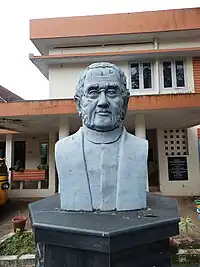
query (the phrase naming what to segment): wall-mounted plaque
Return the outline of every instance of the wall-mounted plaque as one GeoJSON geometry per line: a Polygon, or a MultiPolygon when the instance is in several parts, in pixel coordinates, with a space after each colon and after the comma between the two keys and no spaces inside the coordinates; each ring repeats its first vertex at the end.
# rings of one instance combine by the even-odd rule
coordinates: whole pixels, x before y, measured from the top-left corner
{"type": "Polygon", "coordinates": [[[168,157],[168,169],[169,181],[175,181],[188,180],[188,174],[187,161],[187,157],[168,157]]]}

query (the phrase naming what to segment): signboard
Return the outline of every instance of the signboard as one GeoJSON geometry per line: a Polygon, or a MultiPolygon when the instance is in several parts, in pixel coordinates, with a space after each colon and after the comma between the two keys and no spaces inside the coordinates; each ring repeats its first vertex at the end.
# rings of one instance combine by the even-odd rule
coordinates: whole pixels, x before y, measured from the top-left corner
{"type": "Polygon", "coordinates": [[[188,180],[188,174],[187,161],[187,157],[168,157],[168,167],[169,181],[177,181],[188,180]]]}

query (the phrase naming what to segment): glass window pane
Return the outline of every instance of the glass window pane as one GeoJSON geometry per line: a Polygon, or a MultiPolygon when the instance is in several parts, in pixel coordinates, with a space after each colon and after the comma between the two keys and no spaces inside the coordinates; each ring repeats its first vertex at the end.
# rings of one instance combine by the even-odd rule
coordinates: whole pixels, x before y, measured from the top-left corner
{"type": "Polygon", "coordinates": [[[184,87],[185,85],[184,69],[184,65],[183,61],[177,61],[175,62],[176,70],[176,86],[179,87],[184,87]]]}
{"type": "Polygon", "coordinates": [[[139,81],[139,65],[138,63],[134,63],[132,64],[131,65],[131,83],[132,89],[139,89],[140,86],[139,81]]]}
{"type": "Polygon", "coordinates": [[[40,146],[40,150],[41,164],[47,164],[47,158],[48,154],[47,156],[48,150],[48,144],[46,143],[41,143],[40,146]]]}
{"type": "Polygon", "coordinates": [[[172,74],[171,63],[170,61],[168,62],[163,62],[163,74],[164,84],[164,88],[171,88],[172,86],[172,74]]]}
{"type": "Polygon", "coordinates": [[[144,89],[152,88],[151,72],[151,63],[143,63],[143,79],[144,89]]]}

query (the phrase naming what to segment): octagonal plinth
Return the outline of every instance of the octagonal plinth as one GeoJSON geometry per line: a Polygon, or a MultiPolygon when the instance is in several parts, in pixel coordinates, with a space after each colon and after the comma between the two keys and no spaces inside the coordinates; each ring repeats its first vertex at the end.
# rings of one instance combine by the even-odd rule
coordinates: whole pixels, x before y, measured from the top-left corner
{"type": "Polygon", "coordinates": [[[45,267],[63,266],[78,267],[138,267],[148,267],[152,266],[161,267],[170,266],[170,259],[168,238],[178,234],[178,228],[179,216],[178,212],[177,201],[173,199],[156,195],[148,194],[148,210],[117,212],[99,212],[94,213],[84,212],[68,212],[60,211],[60,202],[59,195],[54,196],[32,203],[29,207],[32,224],[38,249],[37,259],[38,263],[44,263],[45,267]]]}

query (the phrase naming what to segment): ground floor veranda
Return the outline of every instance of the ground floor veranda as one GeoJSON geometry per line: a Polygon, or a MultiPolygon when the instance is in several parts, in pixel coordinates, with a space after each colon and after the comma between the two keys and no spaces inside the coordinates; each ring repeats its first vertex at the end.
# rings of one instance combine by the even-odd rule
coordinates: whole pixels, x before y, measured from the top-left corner
{"type": "MultiPolygon", "coordinates": [[[[182,94],[178,95],[146,96],[131,97],[129,103],[129,107],[124,124],[128,131],[139,137],[149,139],[148,174],[148,185],[151,190],[159,191],[163,194],[168,195],[198,195],[200,192],[200,178],[197,129],[196,125],[200,125],[200,94],[182,94]]],[[[10,103],[4,103],[0,104],[0,128],[16,132],[1,132],[0,137],[0,157],[5,156],[8,167],[14,166],[17,160],[20,160],[25,170],[24,173],[17,173],[18,178],[13,179],[14,175],[10,175],[11,187],[9,191],[10,198],[15,197],[43,197],[51,195],[59,190],[59,185],[55,166],[54,151],[56,141],[77,131],[81,125],[81,121],[77,113],[74,100],[60,100],[29,101],[10,103]],[[36,171],[41,162],[48,165],[48,171],[43,174],[31,176],[26,171],[36,171]]]]}
{"type": "MultiPolygon", "coordinates": [[[[191,126],[188,120],[187,110],[170,110],[156,110],[141,112],[128,112],[125,122],[125,126],[129,132],[143,138],[147,138],[149,142],[148,173],[148,190],[158,191],[165,195],[198,195],[200,192],[200,180],[197,126],[187,128],[183,125],[191,126]]],[[[54,156],[54,149],[56,141],[77,131],[81,125],[81,121],[77,114],[73,115],[52,115],[27,116],[18,118],[10,117],[4,120],[4,126],[17,132],[1,132],[0,137],[0,157],[5,157],[8,168],[14,166],[19,159],[25,171],[17,174],[17,178],[11,172],[9,176],[11,184],[9,192],[9,198],[20,197],[44,197],[49,196],[59,191],[59,185],[56,170],[54,156]],[[38,168],[41,163],[47,164],[48,169],[41,178],[29,175],[26,175],[26,171],[33,172],[38,170],[38,168]]],[[[194,120],[194,116],[190,116],[190,120],[194,120]]]]}

